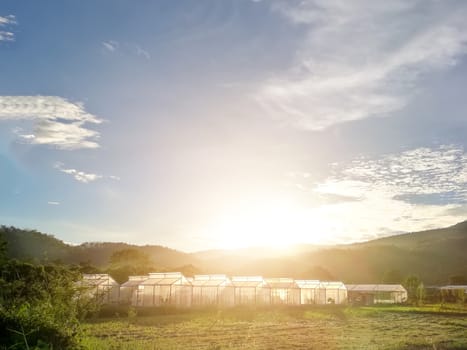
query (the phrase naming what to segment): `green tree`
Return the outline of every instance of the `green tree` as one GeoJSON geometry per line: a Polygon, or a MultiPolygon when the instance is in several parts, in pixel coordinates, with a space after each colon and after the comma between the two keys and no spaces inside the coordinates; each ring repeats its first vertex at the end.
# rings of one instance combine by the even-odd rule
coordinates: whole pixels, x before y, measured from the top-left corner
{"type": "Polygon", "coordinates": [[[425,299],[426,294],[426,290],[423,282],[420,282],[418,286],[417,287],[416,291],[417,303],[418,305],[422,305],[425,299]]]}
{"type": "Polygon", "coordinates": [[[0,344],[4,345],[11,349],[36,348],[71,349],[78,348],[80,331],[80,319],[87,313],[82,299],[77,297],[77,282],[80,278],[79,272],[61,265],[35,265],[15,260],[9,260],[1,266],[0,291],[0,344]]]}
{"type": "Polygon", "coordinates": [[[4,239],[2,235],[0,233],[0,266],[2,266],[6,263],[7,259],[7,243],[4,239]]]}
{"type": "Polygon", "coordinates": [[[86,297],[79,297],[77,281],[82,277],[78,270],[55,264],[43,265],[36,265],[7,258],[7,247],[0,231],[0,340],[1,348],[16,349],[79,349],[80,321],[88,312],[91,304],[86,297]]]}
{"type": "Polygon", "coordinates": [[[187,264],[189,265],[178,266],[180,267],[176,267],[172,270],[180,272],[185,276],[188,277],[192,277],[197,274],[201,274],[204,272],[203,271],[192,264],[187,264]]]}
{"type": "Polygon", "coordinates": [[[417,290],[419,286],[422,282],[418,276],[412,275],[406,278],[403,284],[403,285],[406,289],[408,294],[408,301],[414,303],[416,303],[418,299],[417,296],[417,290]]]}
{"type": "Polygon", "coordinates": [[[150,272],[155,272],[159,270],[154,267],[149,255],[136,249],[132,249],[130,248],[117,251],[112,254],[109,260],[109,266],[106,271],[119,283],[122,283],[128,280],[128,276],[133,275],[144,275],[150,272]]]}
{"type": "Polygon", "coordinates": [[[84,274],[92,274],[101,273],[100,269],[93,265],[92,264],[89,259],[88,261],[81,261],[78,266],[80,272],[84,274]]]}
{"type": "Polygon", "coordinates": [[[114,252],[111,256],[109,261],[112,266],[119,266],[128,264],[128,263],[140,265],[148,265],[152,263],[148,255],[136,249],[128,248],[129,249],[124,249],[114,252]]]}

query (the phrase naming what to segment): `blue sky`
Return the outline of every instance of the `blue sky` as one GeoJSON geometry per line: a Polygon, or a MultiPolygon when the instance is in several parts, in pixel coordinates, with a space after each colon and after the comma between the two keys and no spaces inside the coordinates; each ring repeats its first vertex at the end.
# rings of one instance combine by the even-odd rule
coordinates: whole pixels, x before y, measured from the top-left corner
{"type": "Polygon", "coordinates": [[[467,4],[463,1],[281,1],[277,0],[193,1],[3,1],[0,5],[0,223],[48,232],[67,242],[102,241],[160,244],[188,251],[212,248],[230,248],[264,244],[278,246],[299,243],[344,243],[454,224],[467,218],[466,94],[467,72],[467,4]]]}

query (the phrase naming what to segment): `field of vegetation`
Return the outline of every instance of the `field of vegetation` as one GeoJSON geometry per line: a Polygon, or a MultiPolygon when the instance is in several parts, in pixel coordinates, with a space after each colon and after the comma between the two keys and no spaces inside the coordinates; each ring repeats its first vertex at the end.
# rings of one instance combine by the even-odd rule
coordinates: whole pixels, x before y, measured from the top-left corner
{"type": "Polygon", "coordinates": [[[159,309],[137,315],[137,311],[131,310],[127,313],[117,314],[113,317],[90,320],[83,325],[85,337],[82,343],[88,349],[292,349],[461,349],[467,349],[467,308],[463,306],[443,306],[437,305],[418,307],[401,306],[371,307],[297,307],[256,309],[252,308],[238,308],[222,310],[189,310],[159,309]]]}
{"type": "MultiPolygon", "coordinates": [[[[43,349],[55,350],[112,349],[356,349],[467,349],[467,306],[464,293],[457,295],[446,295],[434,289],[424,288],[424,281],[411,270],[401,272],[391,264],[381,264],[380,273],[386,268],[382,281],[388,283],[403,283],[407,289],[409,305],[425,305],[421,307],[403,306],[356,307],[335,305],[271,308],[191,309],[134,309],[122,306],[102,307],[95,296],[80,282],[84,273],[106,272],[125,282],[129,275],[142,274],[153,271],[148,256],[134,249],[108,251],[109,266],[99,268],[84,260],[77,265],[69,262],[44,260],[33,254],[28,257],[20,247],[25,246],[37,247],[40,242],[56,243],[54,250],[66,253],[70,247],[46,235],[0,226],[0,350],[43,349]],[[443,301],[443,305],[426,305],[443,301]],[[32,236],[38,241],[29,241],[32,236]],[[146,272],[139,268],[150,268],[146,272]]],[[[460,268],[444,271],[445,280],[452,284],[467,284],[462,268],[466,266],[464,251],[456,265],[460,268]]],[[[453,230],[455,245],[463,249],[467,230],[467,221],[453,230]]],[[[374,265],[365,259],[357,260],[353,270],[374,265]]],[[[81,247],[85,250],[104,247],[98,244],[81,247]]],[[[446,248],[443,255],[456,255],[454,250],[446,248]]],[[[430,255],[430,259],[436,261],[442,269],[447,266],[430,255]]],[[[386,250],[378,247],[378,255],[386,250]]],[[[380,281],[376,277],[368,281],[380,281]]],[[[197,270],[189,265],[190,270],[197,270]]]]}

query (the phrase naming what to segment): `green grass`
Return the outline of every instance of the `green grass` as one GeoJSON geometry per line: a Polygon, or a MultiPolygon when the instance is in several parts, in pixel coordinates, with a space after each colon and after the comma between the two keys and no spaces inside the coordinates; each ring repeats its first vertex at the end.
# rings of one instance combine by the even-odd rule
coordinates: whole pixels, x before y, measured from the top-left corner
{"type": "Polygon", "coordinates": [[[361,349],[467,349],[467,308],[460,306],[443,306],[436,305],[419,307],[398,306],[384,307],[299,307],[277,308],[237,308],[221,310],[208,309],[202,310],[144,310],[145,316],[109,318],[91,320],[83,326],[86,336],[82,344],[88,349],[129,349],[133,350],[160,349],[361,349]]]}

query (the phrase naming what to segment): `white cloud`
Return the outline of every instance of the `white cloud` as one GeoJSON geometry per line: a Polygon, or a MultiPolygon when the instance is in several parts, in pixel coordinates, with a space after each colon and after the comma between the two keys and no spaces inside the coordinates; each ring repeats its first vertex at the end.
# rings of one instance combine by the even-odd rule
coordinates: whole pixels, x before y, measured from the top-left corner
{"type": "Polygon", "coordinates": [[[6,31],[0,31],[0,41],[14,41],[14,33],[6,31]]]}
{"type": "Polygon", "coordinates": [[[151,57],[150,53],[141,46],[129,43],[121,43],[117,41],[113,40],[110,40],[102,42],[103,49],[109,52],[113,53],[119,50],[124,54],[135,55],[149,60],[151,57]]]}
{"type": "Polygon", "coordinates": [[[138,56],[140,56],[145,58],[149,60],[151,57],[148,51],[144,50],[143,48],[138,45],[135,46],[136,54],[138,56]]]}
{"type": "Polygon", "coordinates": [[[467,200],[467,156],[462,148],[451,145],[443,145],[436,149],[426,148],[419,148],[403,152],[399,154],[388,155],[378,160],[368,159],[355,160],[349,168],[343,170],[342,175],[347,178],[351,178],[371,183],[375,186],[380,186],[384,185],[390,188],[399,195],[418,195],[449,194],[452,200],[467,200]]]}
{"type": "Polygon", "coordinates": [[[113,40],[109,40],[109,41],[102,42],[103,47],[107,50],[111,52],[112,52],[116,51],[119,47],[120,46],[118,42],[113,40]]]}
{"type": "Polygon", "coordinates": [[[14,15],[10,15],[6,16],[0,16],[0,26],[5,26],[11,24],[17,24],[16,19],[14,15]]]}
{"type": "Polygon", "coordinates": [[[427,148],[419,148],[395,154],[386,155],[378,159],[356,159],[348,164],[336,167],[333,175],[321,183],[313,187],[313,193],[319,194],[355,197],[359,199],[355,201],[343,200],[311,209],[310,215],[320,222],[327,231],[339,235],[352,237],[371,238],[392,233],[414,231],[450,225],[465,220],[467,197],[467,155],[461,147],[446,145],[435,149],[427,148]]]}
{"type": "MultiPolygon", "coordinates": [[[[10,15],[6,16],[0,16],[0,27],[7,27],[11,25],[17,24],[16,19],[14,15],[10,15]]],[[[14,33],[10,31],[4,30],[0,30],[0,42],[3,41],[14,41],[15,39],[14,33]]]]}
{"type": "Polygon", "coordinates": [[[48,205],[52,205],[57,206],[55,205],[60,205],[60,202],[54,201],[48,201],[47,203],[48,205]]]}
{"type": "Polygon", "coordinates": [[[91,173],[87,173],[83,171],[78,170],[74,168],[65,168],[63,163],[59,162],[56,162],[53,167],[63,173],[67,174],[73,177],[77,181],[84,183],[88,183],[103,179],[108,179],[118,181],[121,179],[119,176],[113,175],[106,176],[104,175],[91,173]]]}
{"type": "Polygon", "coordinates": [[[100,136],[97,131],[91,130],[86,127],[86,123],[100,124],[102,120],[91,114],[87,113],[81,103],[73,103],[63,98],[56,96],[0,96],[0,120],[32,120],[34,123],[32,131],[27,132],[19,128],[15,130],[21,140],[28,143],[50,145],[60,149],[66,149],[70,150],[84,148],[95,148],[99,147],[97,140],[100,136]]]}
{"type": "Polygon", "coordinates": [[[88,173],[72,168],[64,168],[63,164],[59,162],[57,162],[54,166],[55,168],[64,173],[73,176],[73,178],[77,181],[84,183],[89,183],[103,178],[103,176],[98,174],[88,173]]]}
{"type": "Polygon", "coordinates": [[[413,1],[398,1],[380,2],[368,0],[351,1],[329,0],[303,0],[299,1],[282,1],[273,3],[272,7],[292,23],[305,29],[306,37],[296,55],[294,64],[289,71],[272,78],[261,86],[255,97],[271,114],[289,124],[308,129],[321,130],[337,123],[385,115],[403,107],[416,89],[422,74],[455,65],[460,56],[466,54],[467,32],[467,2],[413,1]]]}

